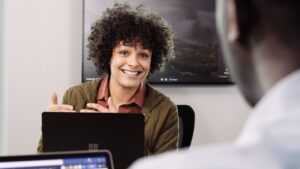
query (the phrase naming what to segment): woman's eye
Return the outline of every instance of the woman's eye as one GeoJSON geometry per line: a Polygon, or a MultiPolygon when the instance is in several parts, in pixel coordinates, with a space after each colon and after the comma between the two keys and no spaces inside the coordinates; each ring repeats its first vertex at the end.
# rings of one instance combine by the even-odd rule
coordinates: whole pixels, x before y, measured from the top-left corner
{"type": "Polygon", "coordinates": [[[145,59],[149,57],[147,54],[141,54],[141,56],[140,54],[141,58],[145,58],[145,59]]]}
{"type": "Polygon", "coordinates": [[[128,52],[126,51],[120,51],[120,54],[123,55],[127,56],[128,54],[128,52]]]}

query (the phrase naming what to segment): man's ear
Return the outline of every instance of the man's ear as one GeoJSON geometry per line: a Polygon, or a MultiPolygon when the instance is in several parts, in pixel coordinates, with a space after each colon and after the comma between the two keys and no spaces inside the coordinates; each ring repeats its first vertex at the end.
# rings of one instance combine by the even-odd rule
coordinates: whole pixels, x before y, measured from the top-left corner
{"type": "Polygon", "coordinates": [[[245,47],[249,45],[250,36],[251,32],[253,29],[253,25],[254,11],[253,5],[250,1],[252,0],[228,0],[228,40],[231,42],[239,43],[245,47]]]}

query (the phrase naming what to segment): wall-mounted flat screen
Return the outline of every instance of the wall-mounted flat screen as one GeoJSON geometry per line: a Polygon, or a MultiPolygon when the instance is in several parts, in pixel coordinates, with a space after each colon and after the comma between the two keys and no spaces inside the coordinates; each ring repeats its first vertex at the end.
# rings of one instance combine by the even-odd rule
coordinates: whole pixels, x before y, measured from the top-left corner
{"type": "MultiPolygon", "coordinates": [[[[143,3],[147,9],[159,14],[170,24],[175,33],[175,51],[176,59],[168,63],[163,71],[152,76],[147,81],[152,84],[231,84],[232,82],[227,69],[224,64],[220,50],[220,47],[216,31],[215,16],[215,0],[131,0],[127,2],[134,7],[135,7],[143,3]]],[[[83,82],[99,78],[96,72],[96,68],[91,61],[87,60],[88,55],[87,44],[87,39],[90,33],[91,26],[96,20],[100,18],[104,10],[113,6],[116,1],[121,3],[126,2],[119,0],[115,1],[103,0],[84,0],[84,5],[83,14],[84,18],[83,41],[83,53],[82,80],[83,82]]]]}

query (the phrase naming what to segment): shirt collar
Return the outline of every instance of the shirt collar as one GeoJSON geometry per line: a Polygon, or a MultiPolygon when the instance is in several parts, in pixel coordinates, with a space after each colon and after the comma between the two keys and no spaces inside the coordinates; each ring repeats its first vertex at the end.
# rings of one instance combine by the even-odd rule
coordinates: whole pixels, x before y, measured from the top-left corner
{"type": "MultiPolygon", "coordinates": [[[[146,94],[146,86],[144,82],[142,82],[139,87],[132,99],[130,100],[129,104],[134,103],[140,107],[141,109],[143,105],[145,100],[146,94]]],[[[97,100],[101,100],[107,102],[108,99],[110,95],[109,92],[109,76],[105,76],[101,82],[98,92],[98,95],[97,100]]]]}
{"type": "Polygon", "coordinates": [[[146,90],[145,83],[143,83],[145,82],[141,83],[136,93],[132,99],[131,102],[135,103],[136,104],[141,108],[142,108],[145,98],[146,90]]]}
{"type": "Polygon", "coordinates": [[[98,92],[98,95],[97,100],[107,101],[109,96],[108,84],[109,80],[108,82],[108,76],[105,76],[101,82],[98,92]]]}

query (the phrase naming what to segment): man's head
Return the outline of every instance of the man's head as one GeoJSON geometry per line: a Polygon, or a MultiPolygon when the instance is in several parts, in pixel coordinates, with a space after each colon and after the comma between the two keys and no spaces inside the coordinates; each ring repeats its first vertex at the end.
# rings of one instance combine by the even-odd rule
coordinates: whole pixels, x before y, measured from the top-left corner
{"type": "Polygon", "coordinates": [[[91,27],[91,34],[88,39],[89,43],[88,45],[89,53],[88,59],[92,60],[97,68],[98,75],[99,74],[111,73],[110,64],[114,49],[121,43],[134,47],[138,45],[145,49],[149,49],[151,52],[151,62],[149,74],[153,74],[157,71],[162,69],[166,61],[171,60],[174,56],[174,34],[171,28],[163,18],[153,13],[147,13],[141,5],[135,9],[131,8],[128,4],[115,4],[113,8],[108,9],[104,12],[102,17],[91,27]]]}
{"type": "Polygon", "coordinates": [[[246,98],[251,105],[255,105],[260,98],[278,81],[288,74],[300,68],[300,58],[298,54],[300,51],[300,24],[299,20],[300,16],[300,2],[292,0],[217,0],[217,19],[218,31],[221,41],[225,59],[234,79],[241,89],[246,98]]]}

